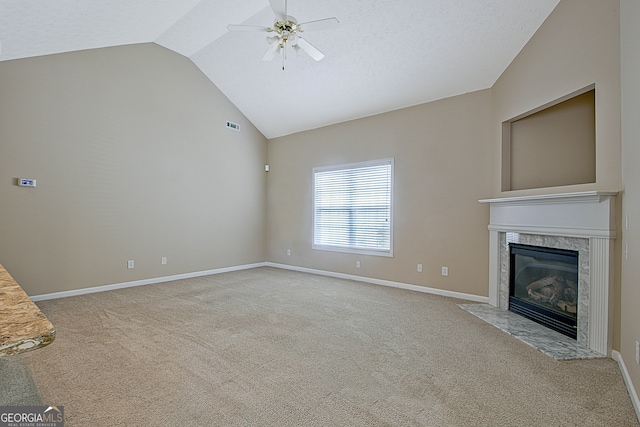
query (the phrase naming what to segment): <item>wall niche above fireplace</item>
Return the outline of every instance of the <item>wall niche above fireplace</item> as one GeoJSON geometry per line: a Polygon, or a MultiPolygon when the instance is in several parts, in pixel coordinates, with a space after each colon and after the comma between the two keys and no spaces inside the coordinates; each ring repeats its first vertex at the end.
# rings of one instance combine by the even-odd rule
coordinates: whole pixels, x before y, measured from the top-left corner
{"type": "Polygon", "coordinates": [[[502,125],[502,190],[506,191],[553,187],[578,184],[596,183],[595,95],[595,86],[591,85],[575,92],[506,121],[502,125]]]}

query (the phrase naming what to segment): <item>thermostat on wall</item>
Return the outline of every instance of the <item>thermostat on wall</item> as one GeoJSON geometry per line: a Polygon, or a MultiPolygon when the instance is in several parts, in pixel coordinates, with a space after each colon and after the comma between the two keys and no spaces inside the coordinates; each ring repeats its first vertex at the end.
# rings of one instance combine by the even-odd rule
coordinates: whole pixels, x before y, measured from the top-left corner
{"type": "Polygon", "coordinates": [[[226,121],[226,127],[237,131],[240,131],[240,125],[236,123],[230,121],[226,121]]]}
{"type": "Polygon", "coordinates": [[[35,179],[21,178],[18,181],[19,186],[26,187],[36,187],[36,181],[35,179]]]}

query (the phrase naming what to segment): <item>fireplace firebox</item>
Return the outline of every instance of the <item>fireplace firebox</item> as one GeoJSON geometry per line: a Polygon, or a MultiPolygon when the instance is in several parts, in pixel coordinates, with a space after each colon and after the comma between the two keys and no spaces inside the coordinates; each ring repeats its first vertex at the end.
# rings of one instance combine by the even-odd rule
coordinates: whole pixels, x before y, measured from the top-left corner
{"type": "Polygon", "coordinates": [[[523,316],[572,338],[577,339],[578,285],[578,252],[569,250],[541,247],[512,243],[509,245],[510,259],[510,281],[509,310],[523,316]]]}

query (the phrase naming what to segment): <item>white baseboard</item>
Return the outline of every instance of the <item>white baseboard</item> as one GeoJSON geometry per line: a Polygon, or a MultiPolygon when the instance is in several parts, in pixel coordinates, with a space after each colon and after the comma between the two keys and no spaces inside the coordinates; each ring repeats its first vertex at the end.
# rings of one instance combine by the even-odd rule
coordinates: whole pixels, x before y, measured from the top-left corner
{"type": "Polygon", "coordinates": [[[204,276],[256,268],[266,266],[266,263],[251,264],[194,272],[134,281],[73,290],[40,295],[30,297],[32,301],[40,301],[68,297],[101,292],[119,289],[146,285],[204,276]]]}
{"type": "Polygon", "coordinates": [[[622,375],[633,405],[638,419],[640,423],[640,400],[632,382],[631,378],[625,364],[621,354],[617,351],[613,350],[612,353],[612,358],[618,362],[622,375]]]}
{"type": "Polygon", "coordinates": [[[296,271],[332,277],[358,281],[385,286],[432,294],[459,299],[468,300],[483,303],[489,303],[489,298],[487,297],[450,291],[439,289],[378,279],[366,277],[313,269],[282,264],[267,262],[266,266],[296,271]]]}
{"type": "Polygon", "coordinates": [[[462,293],[384,280],[372,278],[294,266],[283,264],[264,262],[202,271],[148,279],[93,287],[33,296],[30,298],[34,301],[41,301],[107,291],[184,279],[250,269],[267,266],[277,268],[357,281],[426,293],[483,303],[488,303],[488,297],[462,293]]]}

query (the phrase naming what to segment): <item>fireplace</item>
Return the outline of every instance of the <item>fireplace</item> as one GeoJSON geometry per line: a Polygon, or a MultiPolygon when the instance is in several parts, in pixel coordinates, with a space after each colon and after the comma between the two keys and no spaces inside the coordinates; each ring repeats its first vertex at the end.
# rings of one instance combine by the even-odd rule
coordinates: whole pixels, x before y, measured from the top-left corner
{"type": "MultiPolygon", "coordinates": [[[[577,347],[589,349],[603,355],[611,355],[613,332],[613,285],[614,241],[617,236],[615,207],[617,192],[586,191],[577,193],[534,195],[481,200],[480,202],[490,204],[489,245],[489,304],[500,309],[512,311],[510,306],[522,296],[523,290],[517,291],[511,297],[510,278],[513,270],[524,267],[527,272],[523,279],[531,272],[532,281],[523,286],[528,296],[530,290],[541,300],[547,299],[546,303],[540,304],[536,301],[524,301],[532,305],[553,305],[545,307],[563,319],[575,317],[576,326],[574,335],[577,347]],[[510,247],[514,244],[528,247],[549,248],[553,254],[567,255],[572,252],[577,254],[575,261],[565,262],[565,258],[553,261],[538,253],[533,256],[523,255],[523,265],[511,266],[510,247]],[[552,282],[556,276],[561,276],[566,285],[558,283],[554,286],[563,292],[563,300],[553,294],[555,288],[544,285],[544,281],[552,282]],[[536,272],[536,264],[552,264],[556,267],[549,274],[536,272]],[[577,302],[576,307],[568,295],[573,287],[566,280],[577,283],[577,302]],[[526,257],[534,258],[533,265],[525,264],[526,257]],[[527,286],[542,279],[527,290],[527,286]],[[566,278],[569,273],[576,279],[566,278]],[[573,275],[573,269],[577,270],[577,277],[573,275]]],[[[573,329],[570,319],[568,328],[573,329]]]]}
{"type": "Polygon", "coordinates": [[[509,247],[510,258],[509,279],[509,299],[508,310],[523,316],[572,338],[577,340],[578,284],[578,252],[576,251],[511,243],[509,247]]]}

